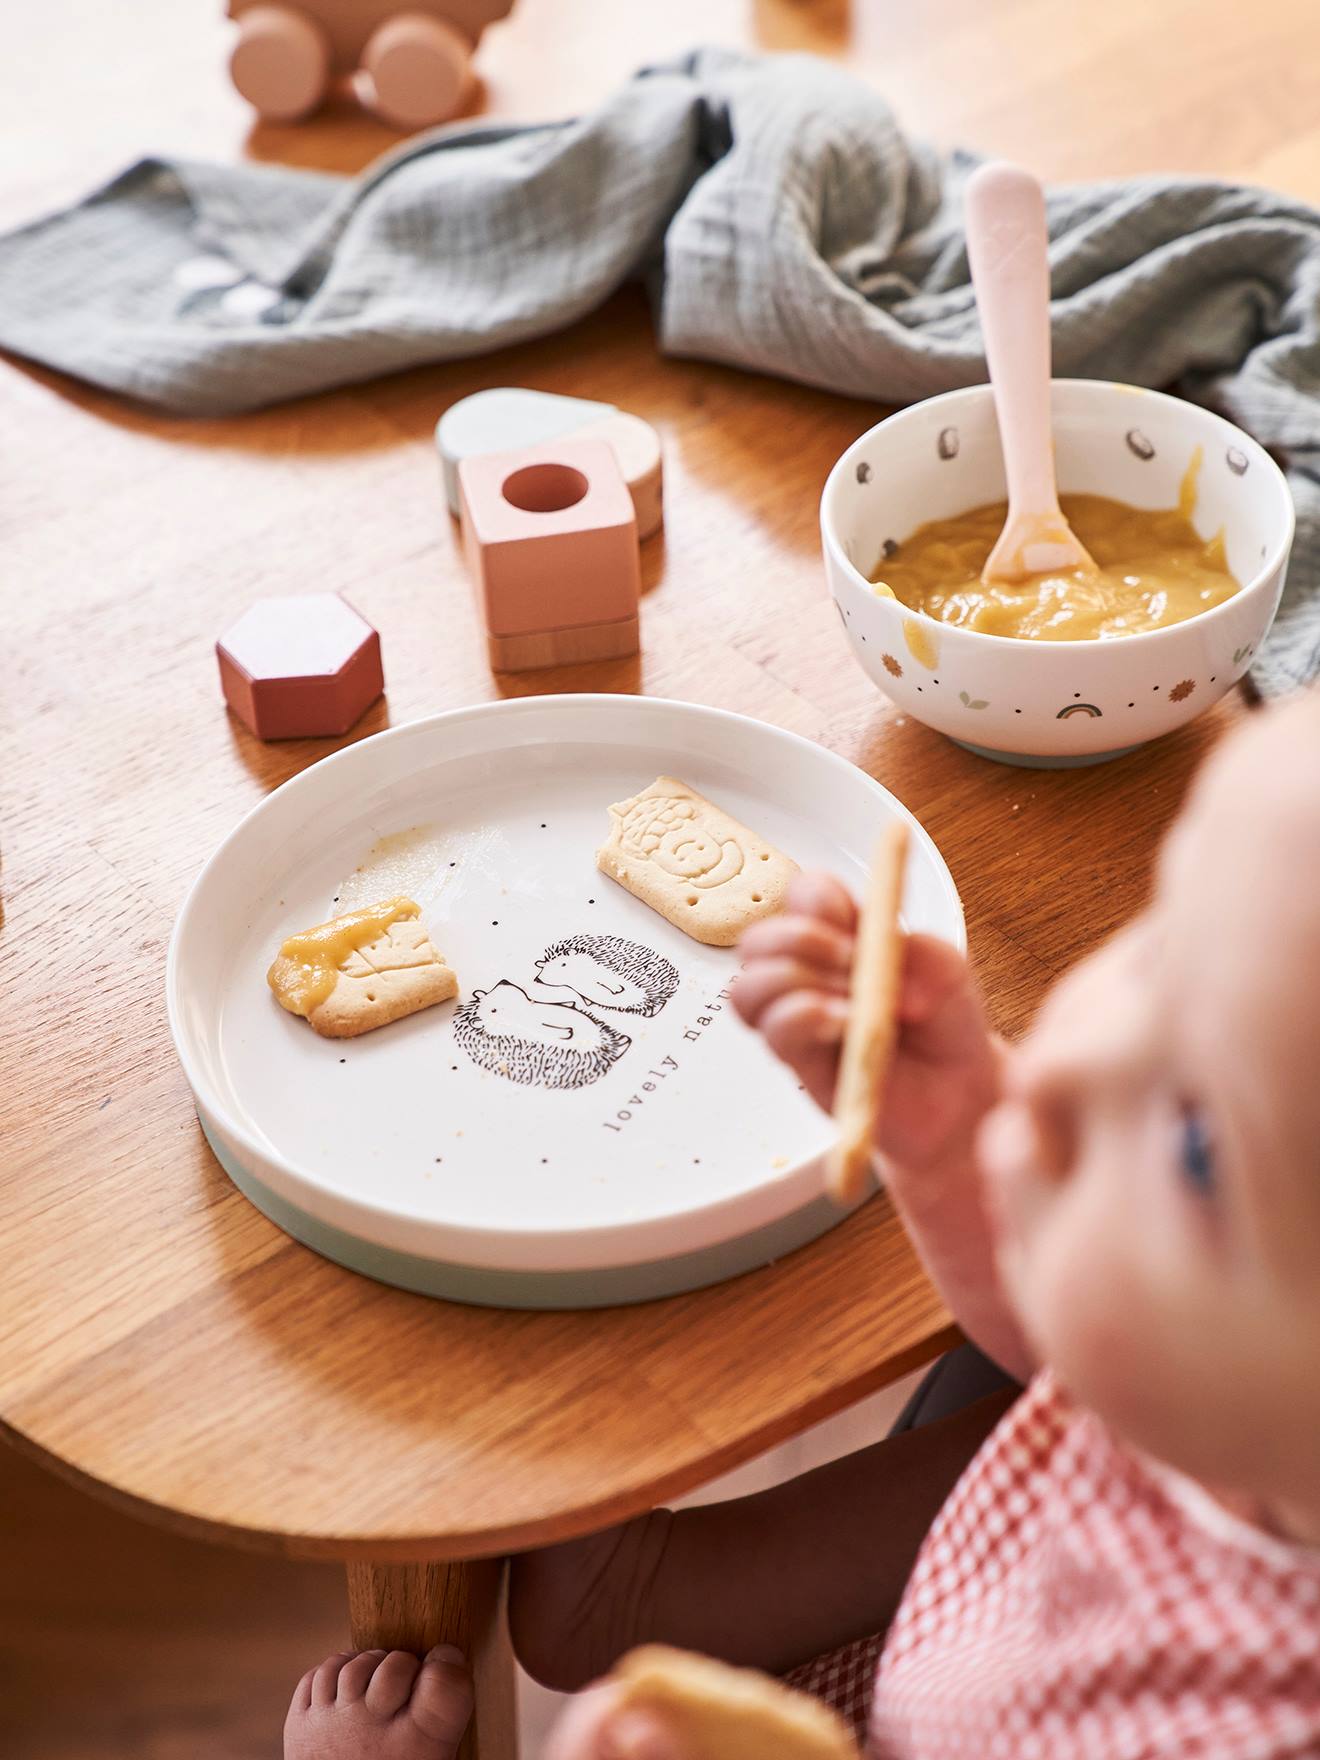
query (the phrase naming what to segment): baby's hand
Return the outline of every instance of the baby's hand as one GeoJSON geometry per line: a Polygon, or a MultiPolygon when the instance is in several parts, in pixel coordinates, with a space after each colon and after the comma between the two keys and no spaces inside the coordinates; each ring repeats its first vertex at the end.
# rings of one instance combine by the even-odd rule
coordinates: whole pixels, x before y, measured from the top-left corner
{"type": "MultiPolygon", "coordinates": [[[[963,956],[947,944],[927,936],[908,936],[905,945],[898,1009],[899,1031],[876,1131],[877,1147],[900,1168],[921,1170],[952,1155],[967,1155],[976,1126],[998,1093],[998,1058],[976,988],[963,956]]],[[[746,962],[732,993],[739,1013],[795,1071],[821,1108],[831,1109],[847,1012],[857,910],[847,890],[828,873],[803,873],[791,882],[785,914],[749,929],[740,946],[746,962]]]]}
{"type": "MultiPolygon", "coordinates": [[[[963,957],[945,943],[921,935],[905,939],[895,1052],[885,1082],[875,1141],[887,1161],[886,1184],[931,1275],[967,1335],[1008,1371],[1025,1378],[1034,1364],[998,1278],[991,1227],[973,1144],[979,1123],[1000,1093],[1000,1044],[989,1032],[977,990],[963,957]]],[[[841,883],[826,874],[801,874],[790,886],[786,913],[749,931],[741,944],[747,962],[733,990],[737,1009],[797,1073],[820,1106],[831,1107],[844,1031],[857,911],[841,883]]]]}
{"type": "Polygon", "coordinates": [[[621,1689],[608,1680],[575,1696],[554,1728],[544,1750],[544,1760],[694,1760],[661,1718],[654,1713],[627,1709],[620,1705],[621,1689]]]}

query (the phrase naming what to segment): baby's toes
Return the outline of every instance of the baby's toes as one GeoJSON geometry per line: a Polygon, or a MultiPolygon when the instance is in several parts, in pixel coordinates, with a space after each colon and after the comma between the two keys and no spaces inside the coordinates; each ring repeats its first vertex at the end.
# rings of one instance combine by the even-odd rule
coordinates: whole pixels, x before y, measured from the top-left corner
{"type": "Polygon", "coordinates": [[[312,1672],[310,1702],[313,1709],[332,1705],[336,1702],[338,1679],[343,1668],[354,1659],[354,1652],[341,1652],[330,1656],[312,1672]]]}
{"type": "Polygon", "coordinates": [[[326,1721],[335,1717],[337,1684],[342,1670],[353,1659],[350,1653],[338,1653],[304,1675],[295,1689],[284,1726],[283,1749],[285,1760],[328,1760],[329,1751],[324,1740],[326,1721]]]}
{"type": "Polygon", "coordinates": [[[386,1651],[380,1648],[360,1652],[345,1663],[339,1672],[335,1697],[337,1705],[344,1707],[356,1704],[364,1700],[375,1673],[386,1657],[386,1651]]]}
{"type": "Polygon", "coordinates": [[[404,1714],[427,1743],[425,1749],[418,1748],[418,1760],[453,1760],[472,1713],[473,1705],[472,1679],[462,1652],[452,1645],[439,1645],[429,1653],[416,1676],[407,1710],[404,1714]]]}
{"type": "Polygon", "coordinates": [[[310,1730],[312,1718],[312,1696],[314,1679],[318,1671],[314,1668],[307,1671],[295,1688],[286,1717],[283,1735],[283,1752],[286,1760],[300,1760],[314,1752],[310,1730]]]}
{"type": "Polygon", "coordinates": [[[373,1714],[382,1719],[392,1718],[407,1704],[422,1664],[420,1659],[411,1652],[395,1650],[388,1653],[376,1668],[366,1689],[365,1704],[373,1714]]]}
{"type": "Polygon", "coordinates": [[[305,1713],[311,1708],[313,1685],[317,1670],[314,1666],[305,1673],[294,1690],[289,1709],[289,1716],[305,1713]]]}

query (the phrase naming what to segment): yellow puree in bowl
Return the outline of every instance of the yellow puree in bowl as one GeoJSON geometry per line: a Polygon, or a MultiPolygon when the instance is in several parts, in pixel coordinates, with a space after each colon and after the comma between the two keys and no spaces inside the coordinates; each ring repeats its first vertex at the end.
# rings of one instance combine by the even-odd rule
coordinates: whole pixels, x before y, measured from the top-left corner
{"type": "Polygon", "coordinates": [[[1100,568],[1096,576],[1077,571],[1029,576],[1018,582],[981,583],[980,574],[1006,519],[1006,503],[990,504],[919,527],[876,567],[872,577],[877,590],[940,621],[992,635],[1045,640],[1069,640],[1121,637],[1178,623],[1222,603],[1240,589],[1227,567],[1222,531],[1204,542],[1191,525],[1198,457],[1183,484],[1178,507],[1154,510],[1138,509],[1099,495],[1062,495],[1061,506],[1070,526],[1100,568]]]}

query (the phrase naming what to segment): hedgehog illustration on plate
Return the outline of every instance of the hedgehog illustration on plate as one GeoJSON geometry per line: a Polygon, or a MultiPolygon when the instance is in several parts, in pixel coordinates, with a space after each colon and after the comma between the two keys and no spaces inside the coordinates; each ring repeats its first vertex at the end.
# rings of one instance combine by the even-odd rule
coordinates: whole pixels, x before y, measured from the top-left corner
{"type": "Polygon", "coordinates": [[[578,934],[553,944],[538,962],[535,986],[548,990],[568,990],[588,1007],[648,1017],[656,1015],[672,997],[679,984],[679,971],[668,959],[641,944],[612,935],[578,934]]]}
{"type": "Polygon", "coordinates": [[[662,1010],[679,986],[679,971],[670,961],[645,946],[617,936],[583,933],[554,942],[536,963],[537,976],[527,988],[505,977],[486,990],[479,989],[454,1015],[454,1035],[459,1048],[481,1068],[520,1085],[570,1090],[588,1086],[603,1077],[632,1045],[631,1037],[598,1016],[604,1012],[650,1017],[662,1010]]]}
{"type": "Polygon", "coordinates": [[[535,999],[517,984],[507,979],[498,981],[489,991],[479,990],[456,1012],[453,1025],[456,1044],[481,1068],[520,1085],[534,1085],[554,1089],[575,1089],[595,1083],[629,1049],[632,1039],[571,1003],[535,999]]]}

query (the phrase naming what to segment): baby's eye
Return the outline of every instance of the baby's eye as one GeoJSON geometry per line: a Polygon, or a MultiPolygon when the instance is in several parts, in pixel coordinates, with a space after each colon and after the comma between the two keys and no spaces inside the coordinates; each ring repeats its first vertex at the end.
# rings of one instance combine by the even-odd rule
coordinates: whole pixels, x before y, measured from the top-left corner
{"type": "Polygon", "coordinates": [[[1205,1117],[1198,1108],[1185,1104],[1181,1111],[1179,1153],[1180,1169],[1187,1183],[1200,1197],[1206,1198],[1214,1196],[1217,1184],[1214,1151],[1211,1133],[1205,1117]]]}

